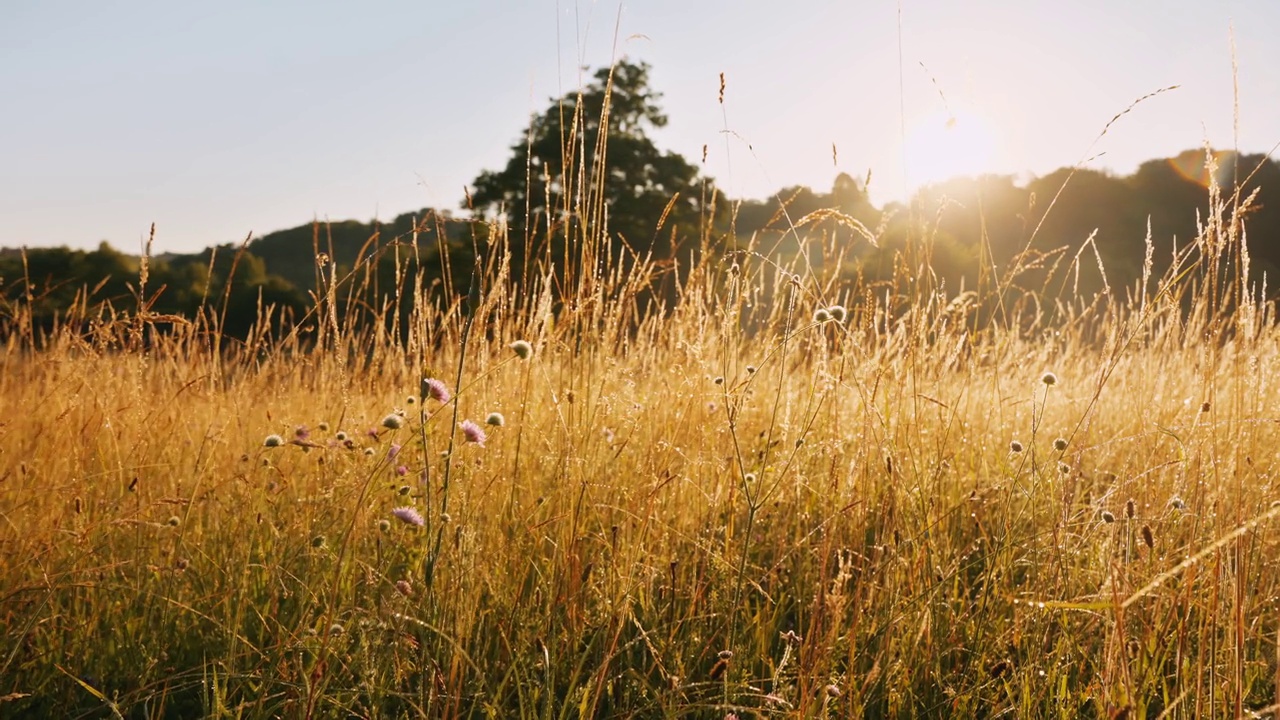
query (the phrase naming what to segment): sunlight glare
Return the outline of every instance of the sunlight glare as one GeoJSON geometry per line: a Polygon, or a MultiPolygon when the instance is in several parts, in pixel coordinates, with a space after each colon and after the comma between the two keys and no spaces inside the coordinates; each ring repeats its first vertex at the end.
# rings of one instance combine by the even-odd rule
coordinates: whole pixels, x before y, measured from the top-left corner
{"type": "Polygon", "coordinates": [[[924,117],[907,131],[905,157],[908,191],[912,193],[925,186],[962,176],[974,177],[991,171],[991,164],[996,150],[996,137],[989,124],[977,115],[961,111],[953,114],[939,112],[924,117]]]}

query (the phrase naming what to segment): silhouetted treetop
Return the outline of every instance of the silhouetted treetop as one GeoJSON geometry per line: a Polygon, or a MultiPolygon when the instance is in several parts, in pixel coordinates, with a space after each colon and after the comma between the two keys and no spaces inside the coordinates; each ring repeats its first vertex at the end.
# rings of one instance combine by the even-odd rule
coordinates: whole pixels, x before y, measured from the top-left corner
{"type": "Polygon", "coordinates": [[[639,253],[654,248],[660,256],[673,249],[665,243],[674,226],[697,227],[703,201],[698,170],[679,154],[660,150],[648,135],[648,129],[664,127],[668,119],[657,104],[662,95],[649,87],[649,64],[622,60],[613,67],[597,70],[592,81],[579,91],[551,101],[547,109],[533,117],[525,134],[511,145],[511,157],[502,171],[484,171],[476,178],[470,200],[474,209],[492,216],[501,215],[507,220],[516,252],[534,250],[524,244],[552,248],[558,240],[607,227],[612,240],[620,238],[639,253]]]}

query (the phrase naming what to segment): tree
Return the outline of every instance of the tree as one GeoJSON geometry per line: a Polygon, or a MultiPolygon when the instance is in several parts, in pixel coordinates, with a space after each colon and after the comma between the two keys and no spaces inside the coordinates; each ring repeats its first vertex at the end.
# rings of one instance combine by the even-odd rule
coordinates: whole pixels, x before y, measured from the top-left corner
{"type": "Polygon", "coordinates": [[[558,263],[569,241],[609,239],[616,257],[623,244],[642,255],[651,250],[658,259],[674,254],[682,241],[695,237],[702,215],[706,190],[696,168],[678,154],[659,150],[647,133],[649,129],[665,127],[667,118],[658,105],[661,95],[649,87],[649,64],[623,60],[612,68],[598,69],[592,82],[578,92],[553,100],[545,111],[533,117],[526,135],[511,145],[511,158],[501,172],[484,171],[476,178],[470,200],[473,209],[491,216],[503,216],[508,224],[513,255],[527,258],[545,251],[558,263]]]}

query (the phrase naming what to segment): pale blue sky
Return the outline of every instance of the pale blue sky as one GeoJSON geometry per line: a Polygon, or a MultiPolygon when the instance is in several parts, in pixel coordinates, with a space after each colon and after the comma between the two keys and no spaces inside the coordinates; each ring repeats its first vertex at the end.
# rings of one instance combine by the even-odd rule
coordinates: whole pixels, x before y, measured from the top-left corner
{"type": "Polygon", "coordinates": [[[1239,61],[1241,150],[1267,152],[1280,138],[1280,3],[1263,0],[1078,0],[901,0],[902,62],[895,0],[612,0],[332,1],[102,2],[3,0],[0,20],[0,245],[94,247],[101,239],[136,253],[151,221],[158,223],[157,251],[189,251],[319,219],[386,219],[427,206],[457,209],[464,187],[482,169],[500,167],[531,114],[579,83],[581,65],[597,67],[622,54],[649,62],[671,124],[656,135],[660,144],[697,162],[708,144],[707,171],[735,196],[761,197],[793,183],[826,190],[839,169],[862,178],[871,169],[874,200],[901,199],[914,184],[957,169],[1038,175],[1079,161],[1108,119],[1145,93],[1176,83],[1182,87],[1135,107],[1090,153],[1106,152],[1089,166],[1129,173],[1140,161],[1201,145],[1232,146],[1231,23],[1239,61]],[[729,80],[723,112],[716,99],[720,71],[729,80]],[[916,149],[948,161],[940,166],[917,163],[916,149]],[[953,131],[939,130],[948,113],[960,119],[953,131]],[[911,135],[905,164],[901,126],[911,135]]]}

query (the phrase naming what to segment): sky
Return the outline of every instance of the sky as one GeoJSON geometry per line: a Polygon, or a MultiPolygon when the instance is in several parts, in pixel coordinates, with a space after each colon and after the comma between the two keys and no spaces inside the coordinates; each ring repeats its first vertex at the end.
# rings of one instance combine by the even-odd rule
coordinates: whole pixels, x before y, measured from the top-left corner
{"type": "Polygon", "coordinates": [[[1143,161],[1203,146],[1267,153],[1280,141],[1280,4],[1271,0],[788,0],[365,0],[222,0],[218,3],[3,0],[0,17],[0,246],[94,248],[102,241],[136,254],[155,222],[155,252],[188,252],[318,220],[387,219],[428,206],[458,210],[465,188],[482,170],[502,168],[530,117],[619,57],[646,61],[670,123],[651,134],[659,145],[698,163],[733,198],[763,198],[793,184],[826,191],[839,171],[866,180],[875,203],[902,200],[918,185],[957,174],[1000,173],[1026,179],[1074,164],[1126,174],[1143,161]],[[1140,97],[1175,84],[1179,87],[1132,105],[1140,97]],[[717,99],[721,72],[726,81],[723,105],[717,99]],[[1132,108],[1101,135],[1109,119],[1132,108]]]}

